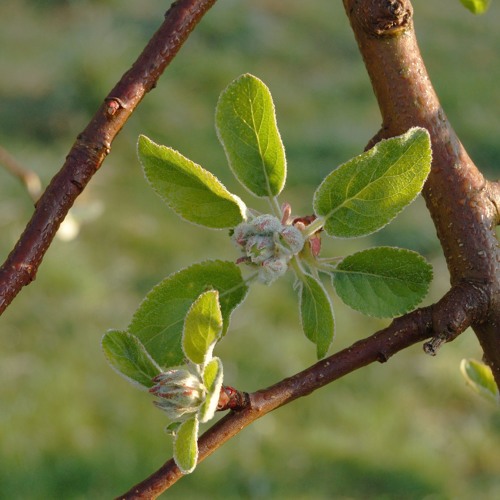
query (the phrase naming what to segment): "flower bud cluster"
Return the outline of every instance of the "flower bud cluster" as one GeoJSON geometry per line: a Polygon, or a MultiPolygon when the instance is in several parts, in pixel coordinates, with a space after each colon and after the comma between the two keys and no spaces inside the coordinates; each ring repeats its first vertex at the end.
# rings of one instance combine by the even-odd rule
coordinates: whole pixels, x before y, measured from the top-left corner
{"type": "Polygon", "coordinates": [[[182,420],[184,415],[188,418],[191,414],[196,413],[206,398],[207,391],[200,377],[185,369],[174,369],[161,373],[153,379],[154,385],[148,391],[160,399],[153,402],[157,407],[166,412],[170,420],[175,421],[182,420]]]}
{"type": "Polygon", "coordinates": [[[244,222],[238,225],[234,230],[232,238],[236,245],[241,248],[244,255],[239,261],[258,267],[258,280],[266,284],[270,284],[284,274],[293,255],[301,251],[304,245],[304,236],[294,225],[284,224],[277,218],[271,215],[261,215],[248,222],[244,222]]]}

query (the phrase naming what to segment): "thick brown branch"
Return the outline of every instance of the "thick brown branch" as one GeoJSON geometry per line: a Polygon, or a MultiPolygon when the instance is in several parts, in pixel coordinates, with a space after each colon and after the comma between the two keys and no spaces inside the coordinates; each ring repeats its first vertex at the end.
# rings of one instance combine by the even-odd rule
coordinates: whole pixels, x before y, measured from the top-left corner
{"type": "Polygon", "coordinates": [[[485,355],[495,374],[496,381],[500,386],[500,331],[498,313],[500,309],[500,247],[494,230],[498,222],[497,193],[493,198],[491,188],[467,154],[448,121],[431,84],[417,45],[412,20],[413,11],[409,0],[343,0],[376,95],[383,119],[382,127],[376,139],[401,134],[414,125],[428,128],[432,138],[433,156],[432,170],[423,192],[447,261],[452,284],[475,283],[481,287],[489,303],[488,313],[480,317],[470,308],[467,314],[475,318],[472,325],[485,351],[485,355]]]}
{"type": "MultiPolygon", "coordinates": [[[[435,305],[420,309],[396,319],[386,328],[319,362],[305,370],[266,389],[249,394],[247,405],[239,411],[229,413],[199,438],[199,463],[206,458],[227,441],[253,422],[270,412],[301,397],[306,396],[318,389],[356,370],[376,361],[384,362],[398,352],[416,343],[421,342],[436,333],[436,324],[446,323],[450,334],[456,336],[464,331],[470,324],[470,315],[465,313],[470,307],[479,314],[485,310],[488,304],[482,293],[473,286],[461,285],[453,288],[435,305]],[[456,310],[465,312],[458,322],[456,310]]],[[[123,499],[146,499],[155,498],[181,478],[182,474],[173,460],[169,460],[160,469],[118,498],[123,499]]]]}
{"type": "Polygon", "coordinates": [[[165,17],[165,21],[157,31],[135,63],[108,95],[84,131],[79,135],[59,173],[55,176],[37,204],[33,216],[15,247],[0,270],[0,315],[23,287],[35,279],[38,268],[59,227],[75,200],[101,165],[109,152],[112,142],[146,93],[152,89],[167,66],[174,57],[195,26],[216,0],[180,0],[174,2],[165,17]]]}

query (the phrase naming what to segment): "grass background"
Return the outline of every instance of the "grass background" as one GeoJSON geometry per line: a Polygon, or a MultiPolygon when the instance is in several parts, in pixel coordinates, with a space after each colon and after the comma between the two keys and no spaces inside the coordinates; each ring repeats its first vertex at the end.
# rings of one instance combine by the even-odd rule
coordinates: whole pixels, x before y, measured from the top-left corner
{"type": "MultiPolygon", "coordinates": [[[[325,174],[361,150],[380,124],[378,109],[340,1],[220,0],[196,29],[155,90],[145,100],[115,142],[111,154],[72,211],[81,225],[78,237],[70,241],[56,240],[47,254],[34,283],[24,290],[0,319],[0,499],[108,498],[119,494],[160,466],[171,454],[171,440],[163,431],[165,419],[149,400],[109,369],[100,350],[100,337],[109,328],[125,328],[140,300],[154,284],[178,269],[207,258],[236,258],[225,233],[183,224],[162,203],[145,183],[134,152],[137,135],[144,132],[157,142],[168,144],[216,174],[230,189],[258,208],[230,175],[212,124],[218,93],[239,74],[250,71],[265,81],[272,91],[288,160],[288,185],[281,200],[291,201],[295,213],[311,213],[311,195],[325,174]]],[[[420,346],[411,347],[384,365],[372,365],[268,416],[241,433],[170,490],[167,498],[374,499],[495,499],[500,497],[500,413],[466,387],[458,371],[461,358],[482,356],[476,339],[469,330],[432,359],[424,355],[420,346]]],[[[3,0],[0,6],[0,141],[20,162],[38,172],[45,186],[59,168],[74,140],[110,89],[132,62],[160,23],[169,3],[158,0],[56,1],[3,0]]],[[[473,17],[454,0],[442,0],[439,9],[430,1],[415,2],[415,22],[421,48],[441,103],[474,160],[491,177],[499,177],[500,92],[499,88],[500,6],[494,2],[487,16],[473,17]]],[[[296,300],[287,277],[270,289],[257,285],[233,318],[230,333],[216,350],[224,362],[227,383],[253,392],[314,363],[314,347],[300,333],[296,300]]],[[[446,266],[422,200],[418,200],[392,224],[369,239],[325,241],[323,254],[342,255],[380,243],[417,249],[433,263],[436,277],[426,304],[438,298],[449,286],[446,266]]],[[[6,257],[32,213],[32,203],[18,182],[0,169],[0,253],[6,257]]],[[[332,350],[338,350],[388,324],[352,312],[334,298],[338,333],[332,350]]]]}

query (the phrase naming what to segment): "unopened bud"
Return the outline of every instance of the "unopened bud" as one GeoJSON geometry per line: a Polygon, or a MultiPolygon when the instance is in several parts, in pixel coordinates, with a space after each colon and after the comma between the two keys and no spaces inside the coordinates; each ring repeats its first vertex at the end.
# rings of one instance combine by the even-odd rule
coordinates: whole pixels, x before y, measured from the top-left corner
{"type": "Polygon", "coordinates": [[[284,274],[287,270],[288,266],[288,260],[284,257],[279,257],[266,260],[259,269],[258,278],[260,282],[267,285],[271,284],[284,274]]]}
{"type": "Polygon", "coordinates": [[[293,226],[285,226],[279,233],[282,241],[288,249],[292,255],[297,253],[301,251],[304,245],[304,238],[302,234],[298,229],[293,226]]]}
{"type": "Polygon", "coordinates": [[[201,380],[198,376],[185,369],[173,369],[158,375],[152,380],[156,384],[148,390],[160,400],[153,402],[157,407],[166,412],[169,418],[173,421],[177,421],[182,418],[184,414],[196,413],[206,397],[206,389],[201,380]]]}
{"type": "Polygon", "coordinates": [[[250,258],[253,263],[257,264],[261,263],[270,258],[274,256],[274,250],[275,244],[272,236],[268,235],[264,236],[258,235],[252,235],[248,240],[246,246],[246,253],[250,258]]]}
{"type": "Polygon", "coordinates": [[[280,220],[272,215],[265,214],[257,217],[251,221],[251,225],[255,228],[255,231],[259,234],[271,234],[281,229],[282,225],[280,220]]]}

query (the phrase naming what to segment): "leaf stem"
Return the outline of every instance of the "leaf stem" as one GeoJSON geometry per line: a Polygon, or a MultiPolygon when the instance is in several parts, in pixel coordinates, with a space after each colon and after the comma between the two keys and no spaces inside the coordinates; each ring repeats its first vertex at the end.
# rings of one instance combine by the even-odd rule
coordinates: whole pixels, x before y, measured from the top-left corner
{"type": "Polygon", "coordinates": [[[268,199],[271,209],[273,213],[277,218],[281,220],[282,216],[282,210],[278,200],[276,196],[272,196],[274,197],[268,197],[268,199]]]}
{"type": "Polygon", "coordinates": [[[325,223],[325,219],[322,217],[317,217],[311,224],[307,225],[303,231],[302,231],[304,238],[308,238],[311,236],[315,233],[322,229],[325,223]]]}

